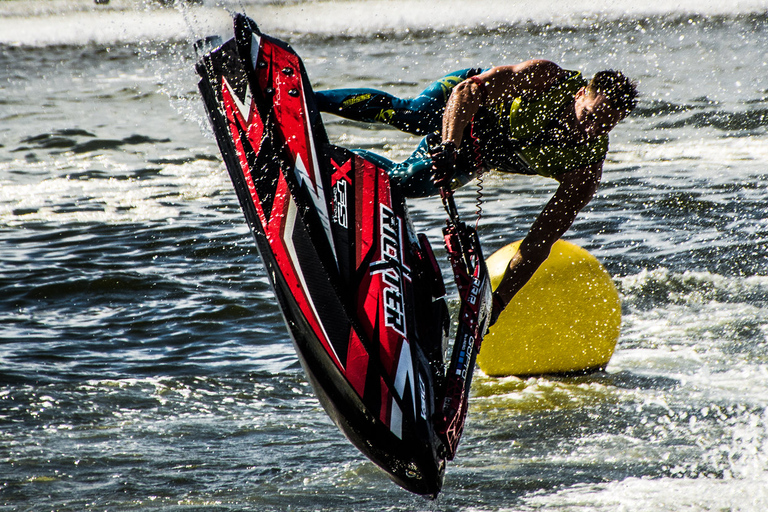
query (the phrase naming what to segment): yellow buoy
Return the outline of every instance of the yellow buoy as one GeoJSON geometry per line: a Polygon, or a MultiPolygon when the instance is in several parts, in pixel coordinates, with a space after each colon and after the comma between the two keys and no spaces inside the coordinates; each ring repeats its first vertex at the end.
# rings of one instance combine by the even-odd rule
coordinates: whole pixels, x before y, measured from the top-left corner
{"type": "MultiPolygon", "coordinates": [[[[604,368],[612,356],[620,332],[621,316],[621,305],[618,293],[609,274],[593,255],[574,244],[560,240],[554,244],[549,256],[532,278],[516,295],[484,338],[477,362],[481,370],[491,376],[554,374],[594,370],[604,368]]],[[[520,240],[500,249],[486,260],[493,288],[498,286],[510,260],[520,245],[520,240]]]]}

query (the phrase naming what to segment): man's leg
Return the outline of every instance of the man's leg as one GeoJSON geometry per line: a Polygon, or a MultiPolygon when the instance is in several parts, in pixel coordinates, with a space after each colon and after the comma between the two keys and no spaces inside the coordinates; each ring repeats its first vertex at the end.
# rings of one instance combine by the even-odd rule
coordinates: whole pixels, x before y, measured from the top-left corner
{"type": "MultiPolygon", "coordinates": [[[[405,161],[397,163],[370,151],[358,149],[353,151],[385,170],[393,181],[398,183],[406,197],[419,197],[434,196],[439,194],[439,190],[432,181],[432,162],[426,138],[423,138],[415,150],[405,161]]],[[[474,176],[474,169],[460,169],[454,176],[452,186],[456,187],[466,185],[474,176]]]]}
{"type": "Polygon", "coordinates": [[[431,181],[431,161],[426,141],[422,140],[416,150],[409,158],[402,162],[396,163],[371,151],[358,149],[352,151],[385,170],[392,180],[399,184],[406,197],[421,197],[439,194],[439,192],[431,181]]]}
{"type": "Polygon", "coordinates": [[[443,111],[449,95],[454,86],[467,78],[482,71],[474,67],[448,74],[428,87],[418,97],[411,99],[402,99],[382,91],[367,88],[353,89],[338,89],[315,92],[318,106],[321,111],[362,122],[379,122],[393,126],[408,133],[424,135],[441,129],[443,111]]]}

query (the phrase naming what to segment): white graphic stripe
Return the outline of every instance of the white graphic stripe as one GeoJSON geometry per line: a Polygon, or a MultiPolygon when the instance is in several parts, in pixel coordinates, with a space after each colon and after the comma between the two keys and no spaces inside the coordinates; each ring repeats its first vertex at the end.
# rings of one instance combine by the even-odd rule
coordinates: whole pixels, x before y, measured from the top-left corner
{"type": "Polygon", "coordinates": [[[289,201],[288,210],[286,213],[286,219],[285,228],[282,239],[300,281],[301,286],[318,324],[322,331],[326,341],[332,352],[335,359],[340,366],[343,366],[320,319],[313,301],[308,289],[300,263],[292,239],[292,235],[295,229],[296,219],[298,211],[294,201],[293,197],[289,195],[289,201]]]}
{"type": "MultiPolygon", "coordinates": [[[[240,100],[226,77],[222,75],[224,82],[224,86],[226,87],[229,94],[233,99],[238,110],[244,120],[248,123],[251,122],[249,118],[251,110],[252,98],[249,85],[246,85],[245,101],[249,103],[248,107],[242,102],[240,100]]],[[[248,129],[245,125],[244,128],[248,129]]]]}
{"type": "MultiPolygon", "coordinates": [[[[410,388],[410,394],[413,407],[413,417],[416,418],[415,381],[415,373],[411,356],[410,345],[407,340],[403,340],[401,347],[397,368],[397,372],[395,376],[394,387],[401,399],[404,399],[405,386],[409,382],[411,383],[410,388]]],[[[400,437],[395,428],[394,414],[396,405],[393,400],[391,430],[400,437]]],[[[398,407],[397,411],[402,417],[402,413],[398,407]]]]}
{"type": "Polygon", "coordinates": [[[391,403],[390,428],[391,432],[400,439],[402,439],[402,411],[394,400],[391,403]]]}
{"type": "Polygon", "coordinates": [[[252,69],[256,69],[257,61],[258,63],[258,58],[260,51],[260,36],[252,32],[251,53],[251,57],[252,69]]]}
{"type": "Polygon", "coordinates": [[[309,157],[311,158],[312,168],[314,175],[314,180],[310,179],[306,166],[300,155],[295,155],[296,163],[295,169],[300,185],[303,181],[306,185],[324,228],[327,237],[332,250],[333,255],[337,265],[336,256],[336,251],[331,229],[330,217],[328,211],[328,206],[325,200],[325,195],[320,172],[320,167],[316,152],[314,139],[311,133],[311,126],[306,98],[302,94],[302,99],[305,118],[305,129],[309,132],[306,133],[309,144],[309,157]]]}

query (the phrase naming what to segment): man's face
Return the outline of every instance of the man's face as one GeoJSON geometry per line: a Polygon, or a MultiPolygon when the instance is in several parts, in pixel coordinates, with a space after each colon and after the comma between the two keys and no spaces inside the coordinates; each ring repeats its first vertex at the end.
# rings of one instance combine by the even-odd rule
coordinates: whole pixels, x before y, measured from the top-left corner
{"type": "Polygon", "coordinates": [[[575,97],[575,112],[579,130],[587,136],[587,138],[592,138],[607,134],[622,118],[620,112],[612,106],[606,96],[592,92],[587,88],[582,88],[577,93],[575,97]]]}

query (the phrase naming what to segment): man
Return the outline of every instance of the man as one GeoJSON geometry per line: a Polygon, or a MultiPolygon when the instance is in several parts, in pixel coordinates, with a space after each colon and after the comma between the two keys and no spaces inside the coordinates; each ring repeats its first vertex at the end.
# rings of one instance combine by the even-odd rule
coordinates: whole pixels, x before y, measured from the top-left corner
{"type": "Polygon", "coordinates": [[[403,100],[373,89],[345,89],[317,93],[319,108],[324,111],[356,120],[386,123],[413,134],[442,133],[441,142],[429,144],[426,137],[411,156],[399,165],[370,152],[362,151],[401,184],[408,196],[435,195],[441,185],[461,186],[479,172],[493,168],[507,172],[542,175],[559,181],[559,187],[536,220],[514,256],[493,296],[492,322],[547,258],[552,246],[573,223],[577,214],[593,197],[600,183],[610,130],[636,107],[636,85],[618,71],[601,71],[589,83],[577,72],[565,70],[547,60],[531,60],[515,65],[494,67],[485,71],[470,69],[451,74],[436,82],[414,100],[403,100]]]}

